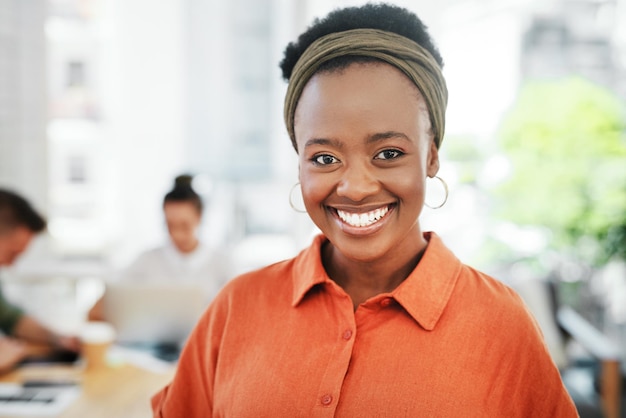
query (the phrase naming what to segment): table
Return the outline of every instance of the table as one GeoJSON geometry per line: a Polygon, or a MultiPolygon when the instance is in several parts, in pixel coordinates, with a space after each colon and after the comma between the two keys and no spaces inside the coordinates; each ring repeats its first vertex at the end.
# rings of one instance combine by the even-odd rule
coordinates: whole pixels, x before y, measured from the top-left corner
{"type": "Polygon", "coordinates": [[[23,366],[8,374],[0,376],[0,382],[6,383],[13,382],[21,382],[26,379],[41,379],[45,378],[74,379],[80,381],[81,391],[80,397],[57,418],[112,418],[147,418],[152,416],[149,399],[172,379],[175,367],[162,372],[153,372],[127,363],[106,366],[95,370],[85,370],[80,366],[57,365],[33,366],[23,366]]]}

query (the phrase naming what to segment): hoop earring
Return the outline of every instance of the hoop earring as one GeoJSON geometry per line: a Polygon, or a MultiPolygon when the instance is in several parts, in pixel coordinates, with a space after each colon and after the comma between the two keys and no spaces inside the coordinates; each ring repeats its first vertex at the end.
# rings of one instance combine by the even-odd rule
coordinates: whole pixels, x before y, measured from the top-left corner
{"type": "Polygon", "coordinates": [[[436,206],[432,206],[424,202],[424,205],[431,209],[438,209],[444,206],[448,199],[449,193],[448,187],[446,183],[442,178],[438,176],[434,176],[433,178],[439,180],[441,184],[443,187],[445,194],[445,196],[442,203],[436,206]]]}
{"type": "Polygon", "coordinates": [[[289,195],[289,204],[294,211],[300,213],[307,213],[307,211],[305,210],[298,209],[293,203],[292,199],[294,190],[298,187],[300,186],[300,182],[298,182],[294,184],[290,190],[289,195]]]}

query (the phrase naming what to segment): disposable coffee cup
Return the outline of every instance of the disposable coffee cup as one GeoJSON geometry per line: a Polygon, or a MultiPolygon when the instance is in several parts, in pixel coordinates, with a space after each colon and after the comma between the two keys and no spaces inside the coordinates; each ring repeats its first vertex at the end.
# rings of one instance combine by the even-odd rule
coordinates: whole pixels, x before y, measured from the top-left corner
{"type": "Polygon", "coordinates": [[[80,333],[81,345],[81,354],[84,362],[87,369],[99,369],[107,366],[107,355],[108,351],[115,339],[115,330],[112,325],[106,322],[93,321],[85,323],[80,333]]]}

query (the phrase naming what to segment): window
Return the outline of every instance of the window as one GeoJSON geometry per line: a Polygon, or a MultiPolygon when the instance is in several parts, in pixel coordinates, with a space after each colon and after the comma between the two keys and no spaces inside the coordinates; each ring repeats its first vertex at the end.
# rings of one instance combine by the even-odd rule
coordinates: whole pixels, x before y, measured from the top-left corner
{"type": "Polygon", "coordinates": [[[84,156],[70,156],[68,160],[68,179],[70,183],[79,184],[86,182],[86,161],[84,156]]]}
{"type": "Polygon", "coordinates": [[[85,86],[85,66],[84,62],[78,61],[70,61],[67,66],[67,87],[81,87],[85,86]]]}

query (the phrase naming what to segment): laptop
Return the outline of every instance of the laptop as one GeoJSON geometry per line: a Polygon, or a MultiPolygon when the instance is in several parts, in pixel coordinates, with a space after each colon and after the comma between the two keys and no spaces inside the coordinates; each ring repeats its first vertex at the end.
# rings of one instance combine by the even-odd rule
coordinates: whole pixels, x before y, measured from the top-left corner
{"type": "Polygon", "coordinates": [[[107,285],[103,303],[104,315],[107,321],[113,325],[116,331],[116,343],[141,347],[153,347],[163,355],[175,358],[179,349],[182,345],[206,308],[207,304],[206,293],[203,287],[198,284],[160,283],[112,283],[107,285]]]}

